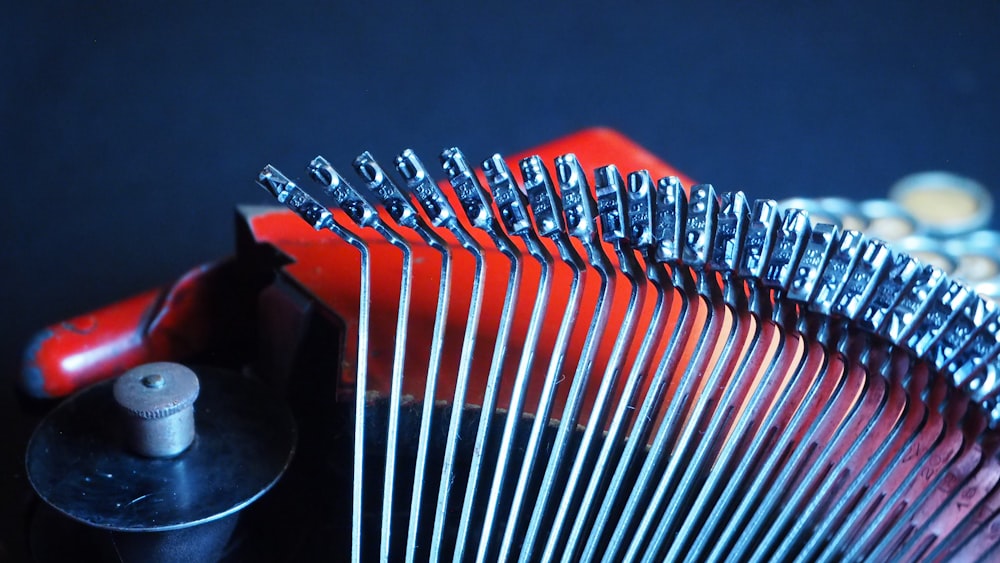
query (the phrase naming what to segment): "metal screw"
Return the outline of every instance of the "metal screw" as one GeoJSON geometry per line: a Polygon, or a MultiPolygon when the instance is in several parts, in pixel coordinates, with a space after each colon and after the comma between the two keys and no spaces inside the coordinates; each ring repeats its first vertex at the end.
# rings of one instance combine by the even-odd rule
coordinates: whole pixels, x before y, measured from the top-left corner
{"type": "Polygon", "coordinates": [[[158,374],[152,374],[147,376],[143,377],[141,381],[144,386],[151,389],[159,389],[163,387],[165,383],[165,380],[162,375],[158,374]]]}

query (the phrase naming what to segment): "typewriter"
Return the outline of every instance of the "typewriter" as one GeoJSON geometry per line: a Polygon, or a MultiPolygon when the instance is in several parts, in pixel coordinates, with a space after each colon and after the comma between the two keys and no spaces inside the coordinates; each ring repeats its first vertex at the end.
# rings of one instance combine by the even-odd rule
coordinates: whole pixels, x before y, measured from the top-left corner
{"type": "Polygon", "coordinates": [[[777,202],[696,183],[625,137],[608,129],[590,129],[507,158],[497,154],[475,162],[456,148],[444,150],[433,167],[409,150],[381,163],[367,152],[341,167],[319,156],[288,175],[268,164],[255,179],[277,201],[274,207],[238,207],[235,256],[196,268],[172,284],[49,327],[27,349],[20,387],[31,396],[58,400],[36,429],[25,454],[28,477],[38,497],[26,511],[29,550],[36,561],[80,560],[627,561],[788,561],[987,560],[1000,557],[1000,461],[997,456],[1000,333],[998,236],[981,228],[991,214],[988,192],[969,180],[941,174],[911,178],[893,188],[890,199],[856,202],[832,198],[777,202]]]}

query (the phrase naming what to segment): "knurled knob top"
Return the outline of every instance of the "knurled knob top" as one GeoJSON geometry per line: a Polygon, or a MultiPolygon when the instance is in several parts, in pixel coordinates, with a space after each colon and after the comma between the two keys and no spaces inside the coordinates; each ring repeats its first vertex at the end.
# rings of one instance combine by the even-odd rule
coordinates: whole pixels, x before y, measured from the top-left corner
{"type": "Polygon", "coordinates": [[[197,376],[192,370],[180,364],[169,362],[158,362],[142,365],[128,371],[117,379],[114,385],[113,392],[116,402],[131,415],[147,420],[163,418],[181,411],[191,406],[197,398],[200,388],[197,376]]]}

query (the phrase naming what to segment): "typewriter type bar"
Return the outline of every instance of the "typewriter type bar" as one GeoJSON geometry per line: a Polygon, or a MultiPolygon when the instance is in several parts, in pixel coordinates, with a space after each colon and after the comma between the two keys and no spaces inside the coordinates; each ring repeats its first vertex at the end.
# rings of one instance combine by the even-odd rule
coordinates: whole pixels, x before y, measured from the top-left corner
{"type": "Polygon", "coordinates": [[[685,189],[678,180],[600,163],[590,170],[572,153],[547,162],[537,155],[511,163],[495,154],[474,168],[459,149],[442,151],[440,181],[410,149],[399,154],[389,172],[365,152],[353,164],[361,182],[353,187],[321,156],[306,169],[335,206],[329,210],[271,165],[262,170],[257,182],[316,229],[329,231],[361,255],[360,272],[339,272],[337,281],[358,294],[357,306],[341,312],[358,357],[348,359],[355,398],[351,552],[352,560],[552,561],[771,560],[805,561],[985,558],[1000,556],[1000,468],[996,436],[1000,413],[1000,308],[940,269],[861,231],[811,220],[808,212],[701,184],[685,189]],[[403,437],[406,401],[419,401],[415,438],[403,437]],[[413,300],[435,303],[432,318],[411,314],[413,300]],[[371,373],[378,354],[392,355],[390,374],[371,373]]]}

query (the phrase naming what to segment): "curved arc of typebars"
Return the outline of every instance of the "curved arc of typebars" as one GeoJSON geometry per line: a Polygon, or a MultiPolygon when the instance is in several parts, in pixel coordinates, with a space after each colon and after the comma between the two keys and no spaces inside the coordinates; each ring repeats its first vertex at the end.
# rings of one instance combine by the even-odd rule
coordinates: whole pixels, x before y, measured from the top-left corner
{"type": "MultiPolygon", "coordinates": [[[[482,162],[488,191],[458,148],[443,150],[440,160],[465,221],[413,152],[406,150],[393,161],[404,186],[400,188],[367,152],[353,162],[363,188],[354,188],[321,156],[309,163],[308,174],[359,229],[370,228],[403,253],[391,385],[379,559],[393,560],[393,490],[410,299],[412,244],[384,221],[383,213],[442,255],[405,546],[406,561],[429,558],[454,558],[542,560],[722,560],[854,560],[983,554],[991,548],[984,530],[1000,529],[1000,471],[995,444],[982,441],[982,429],[1000,427],[1000,308],[943,273],[858,232],[810,222],[804,210],[779,211],[773,200],[748,201],[741,191],[717,194],[710,184],[693,186],[688,195],[675,177],[653,180],[646,171],[630,172],[626,181],[612,164],[595,170],[593,193],[581,163],[571,154],[556,158],[554,177],[537,155],[520,161],[521,184],[499,154],[482,162]],[[474,257],[476,263],[429,544],[423,547],[421,513],[431,440],[431,422],[445,341],[455,242],[474,257]],[[485,281],[485,252],[469,229],[483,231],[509,263],[507,282],[468,475],[456,475],[460,423],[471,373],[485,281]],[[542,445],[580,311],[584,281],[591,269],[600,277],[600,287],[552,444],[542,445]],[[554,247],[572,276],[554,345],[542,351],[541,338],[556,265],[546,245],[554,247]],[[540,269],[529,322],[517,353],[509,346],[526,264],[514,237],[540,269]],[[608,316],[620,278],[628,282],[629,301],[599,381],[589,385],[599,347],[604,347],[608,316]],[[534,360],[549,353],[536,411],[518,467],[512,465],[534,360]],[[493,468],[484,466],[507,356],[517,355],[517,368],[493,468]],[[445,533],[455,478],[465,478],[456,538],[445,533]],[[962,518],[974,528],[944,539],[933,535],[947,518],[962,518]],[[983,502],[977,512],[953,508],[942,500],[961,497],[983,502]],[[587,393],[596,390],[585,428],[576,440],[587,393]],[[656,295],[651,314],[643,316],[647,292],[656,295]],[[618,256],[617,268],[610,263],[605,247],[618,256]],[[671,314],[677,324],[664,344],[671,314]],[[774,482],[798,485],[786,492],[774,482]],[[486,496],[479,488],[491,474],[486,496]]],[[[258,176],[258,183],[318,230],[329,230],[361,253],[351,559],[362,561],[362,517],[366,400],[371,301],[371,253],[363,237],[340,225],[328,209],[269,164],[258,176]]]]}

